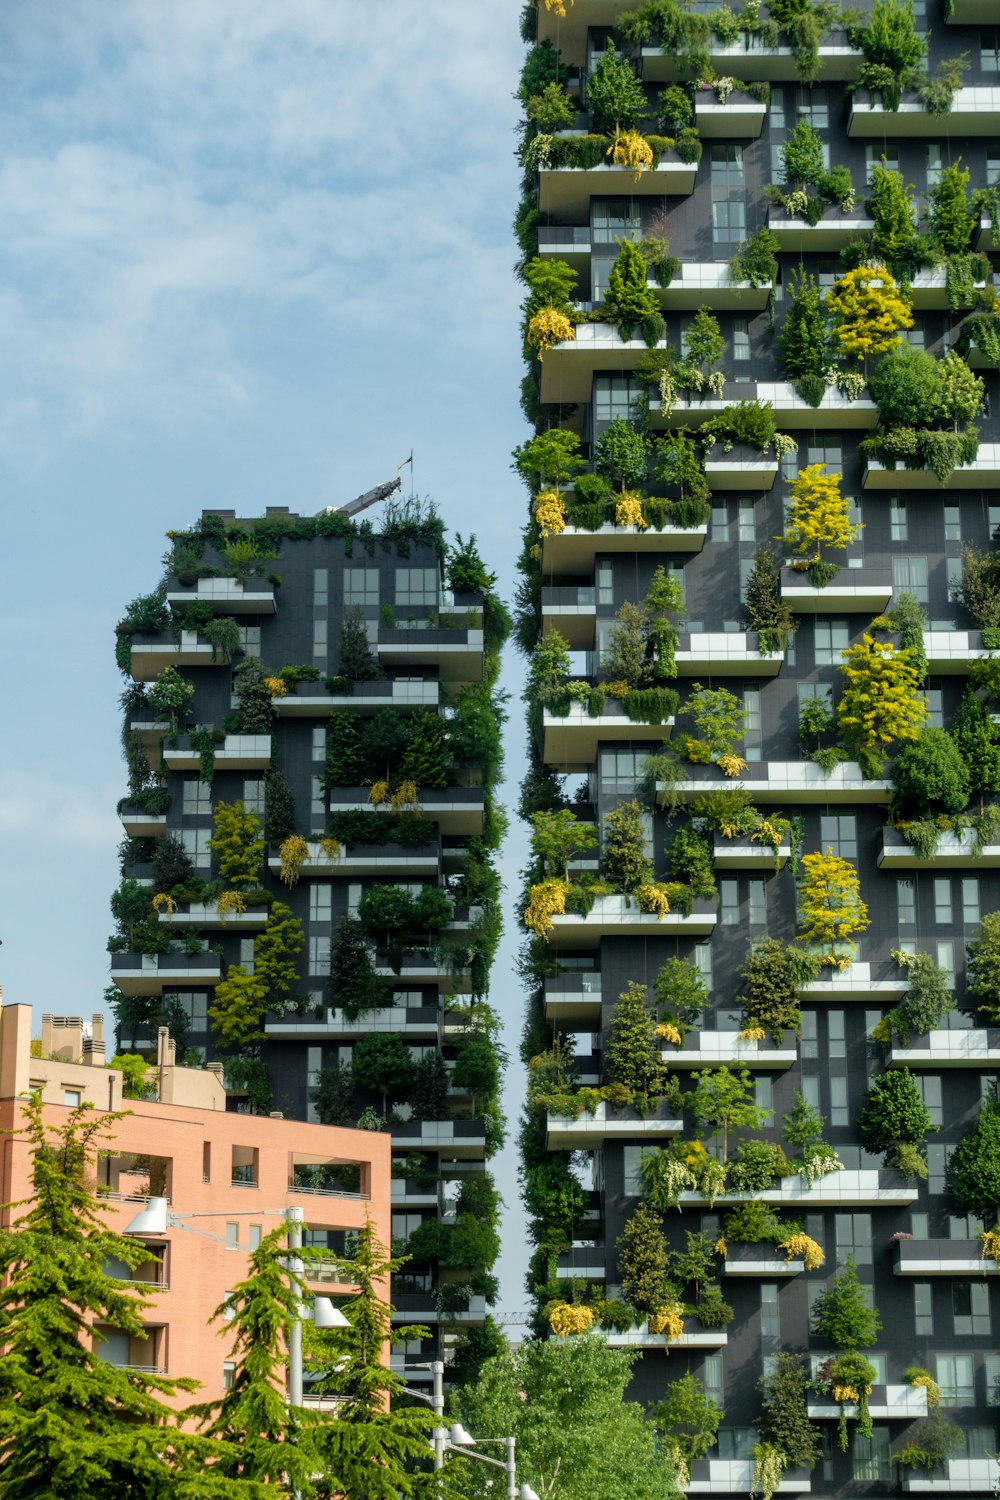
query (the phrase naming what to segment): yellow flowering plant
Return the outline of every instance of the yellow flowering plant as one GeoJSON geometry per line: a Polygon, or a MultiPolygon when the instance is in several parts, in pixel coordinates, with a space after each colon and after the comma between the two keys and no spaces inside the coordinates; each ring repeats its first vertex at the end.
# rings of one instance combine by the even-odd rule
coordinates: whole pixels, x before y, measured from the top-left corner
{"type": "Polygon", "coordinates": [[[553,928],[552,918],[557,914],[564,914],[567,890],[566,882],[555,877],[538,882],[529,889],[529,903],[523,915],[524,924],[539,937],[547,939],[553,928]]]}
{"type": "Polygon", "coordinates": [[[682,1035],[678,1027],[674,1024],[670,1022],[664,1022],[659,1024],[655,1028],[655,1035],[660,1038],[673,1044],[679,1046],[682,1044],[682,1035]]]}
{"type": "Polygon", "coordinates": [[[555,490],[542,491],[537,497],[535,505],[535,519],[540,528],[543,537],[561,533],[565,528],[565,504],[563,499],[555,490]]]}
{"type": "Polygon", "coordinates": [[[646,914],[656,914],[661,921],[670,911],[669,899],[662,884],[654,884],[650,883],[638,886],[636,894],[640,910],[646,914]]]}
{"type": "Polygon", "coordinates": [[[681,1336],[684,1330],[683,1319],[683,1306],[679,1301],[675,1300],[664,1304],[649,1315],[648,1322],[649,1331],[653,1334],[663,1334],[667,1342],[681,1336]]]}
{"type": "Polygon", "coordinates": [[[217,910],[220,916],[224,918],[229,915],[245,913],[247,909],[247,904],[245,894],[237,890],[226,890],[218,897],[217,910]]]}
{"type": "Polygon", "coordinates": [[[593,1311],[589,1307],[564,1303],[557,1303],[548,1309],[548,1319],[552,1332],[558,1336],[573,1336],[585,1332],[592,1326],[594,1319],[593,1311]]]}
{"type": "Polygon", "coordinates": [[[557,343],[575,340],[575,327],[566,314],[550,307],[546,307],[538,310],[529,321],[526,332],[526,340],[529,346],[535,349],[540,360],[544,358],[544,354],[557,343]]]}
{"type": "Polygon", "coordinates": [[[282,678],[274,676],[264,677],[264,685],[269,694],[272,698],[285,698],[287,691],[287,684],[282,678]]]}
{"type": "Polygon", "coordinates": [[[177,908],[177,904],[174,898],[168,893],[161,892],[154,895],[152,899],[152,905],[155,911],[169,914],[173,914],[177,908]]]}
{"type": "Polygon", "coordinates": [[[777,1245],[778,1249],[785,1252],[786,1263],[796,1259],[802,1259],[806,1269],[810,1271],[820,1268],[824,1264],[825,1257],[822,1248],[815,1240],[805,1233],[795,1233],[777,1245]]]}
{"type": "Polygon", "coordinates": [[[309,857],[309,845],[301,835],[294,834],[287,837],[280,846],[279,852],[281,861],[280,880],[290,888],[297,883],[301,866],[309,857]]]}
{"type": "Polygon", "coordinates": [[[642,529],[646,528],[648,524],[643,515],[641,498],[637,494],[630,492],[624,492],[616,499],[615,522],[617,526],[634,526],[642,529]]]}
{"type": "Polygon", "coordinates": [[[618,133],[607,152],[615,165],[633,168],[635,182],[639,181],[643,172],[653,166],[653,151],[648,142],[635,128],[618,133]]]}
{"type": "Polygon", "coordinates": [[[716,763],[728,778],[732,778],[739,775],[748,768],[748,764],[744,758],[734,753],[728,753],[716,757],[716,763]]]}

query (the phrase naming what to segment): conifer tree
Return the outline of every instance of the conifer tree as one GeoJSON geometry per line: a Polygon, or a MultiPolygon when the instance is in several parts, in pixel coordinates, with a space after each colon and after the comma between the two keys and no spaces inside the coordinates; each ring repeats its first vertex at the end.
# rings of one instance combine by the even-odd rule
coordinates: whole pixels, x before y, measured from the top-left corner
{"type": "Polygon", "coordinates": [[[232,803],[220,802],[215,805],[213,837],[209,841],[209,846],[218,859],[220,877],[229,887],[250,886],[257,884],[265,846],[260,823],[255,813],[247,810],[240,799],[232,803]]]}
{"type": "Polygon", "coordinates": [[[624,1085],[634,1093],[648,1095],[656,1093],[665,1079],[666,1069],[661,1058],[661,1044],[656,1036],[654,1018],[647,1005],[645,986],[634,981],[622,992],[612,1011],[606,1071],[608,1083],[624,1085]]]}
{"type": "Polygon", "coordinates": [[[789,284],[790,305],[780,332],[779,340],[785,371],[793,381],[800,381],[804,376],[823,381],[829,358],[827,319],[815,277],[800,269],[796,278],[793,274],[789,284]]]}

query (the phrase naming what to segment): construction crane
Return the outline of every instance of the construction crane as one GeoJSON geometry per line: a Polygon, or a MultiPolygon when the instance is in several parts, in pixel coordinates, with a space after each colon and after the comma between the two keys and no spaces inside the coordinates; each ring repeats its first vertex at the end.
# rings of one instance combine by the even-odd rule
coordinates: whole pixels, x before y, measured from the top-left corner
{"type": "Polygon", "coordinates": [[[351,517],[372,505],[387,498],[395,492],[401,489],[401,473],[403,468],[410,464],[412,474],[413,453],[397,468],[396,479],[380,484],[365,492],[343,506],[326,507],[321,514],[338,513],[346,517],[351,517]]]}

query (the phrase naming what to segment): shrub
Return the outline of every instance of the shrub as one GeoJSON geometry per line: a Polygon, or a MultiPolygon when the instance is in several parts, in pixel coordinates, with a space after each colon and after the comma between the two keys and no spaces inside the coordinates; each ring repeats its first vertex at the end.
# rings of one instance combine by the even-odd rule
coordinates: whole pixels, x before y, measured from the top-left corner
{"type": "Polygon", "coordinates": [[[895,804],[901,814],[919,815],[935,811],[956,813],[965,808],[969,799],[969,774],[958,747],[947,731],[937,727],[930,727],[923,730],[916,741],[903,746],[893,763],[891,773],[895,804]]]}
{"type": "Polygon", "coordinates": [[[605,834],[602,859],[605,876],[614,888],[625,893],[633,893],[641,886],[649,883],[652,872],[651,863],[646,853],[646,833],[642,810],[635,800],[614,807],[605,817],[605,834]]]}
{"type": "Polygon", "coordinates": [[[949,1165],[949,1181],[952,1193],[953,1211],[957,1215],[974,1214],[987,1223],[1000,1224],[1000,1106],[995,1092],[983,1102],[977,1123],[960,1142],[951,1157],[949,1165]]]}
{"type": "Polygon", "coordinates": [[[619,1272],[623,1293],[629,1303],[641,1314],[648,1316],[656,1312],[664,1303],[668,1262],[668,1251],[657,1211],[647,1203],[640,1203],[627,1223],[617,1243],[619,1272]]]}
{"type": "Polygon", "coordinates": [[[981,1003],[979,1008],[986,1012],[993,1025],[1000,1024],[1000,912],[990,912],[983,916],[980,924],[978,936],[969,942],[967,950],[967,981],[969,990],[981,1003]]]}
{"type": "Polygon", "coordinates": [[[743,1007],[742,1022],[744,1027],[757,1025],[768,1029],[777,1042],[785,1028],[798,1028],[801,1018],[797,988],[802,980],[801,967],[788,948],[777,939],[769,937],[751,947],[740,971],[747,992],[737,998],[743,1007]]]}
{"type": "Polygon", "coordinates": [[[887,1071],[873,1081],[859,1116],[859,1128],[865,1148],[873,1153],[893,1157],[901,1145],[919,1146],[932,1126],[931,1118],[916,1084],[908,1069],[887,1071]]]}

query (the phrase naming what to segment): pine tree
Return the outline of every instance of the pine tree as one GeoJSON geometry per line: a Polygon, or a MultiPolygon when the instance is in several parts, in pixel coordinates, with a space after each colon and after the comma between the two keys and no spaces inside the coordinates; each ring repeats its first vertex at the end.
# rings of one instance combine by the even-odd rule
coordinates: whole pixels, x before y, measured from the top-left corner
{"type": "Polygon", "coordinates": [[[824,381],[829,355],[827,320],[817,283],[814,277],[800,268],[797,279],[793,275],[789,283],[790,305],[780,332],[779,340],[785,371],[794,382],[808,376],[824,381]]]}
{"type": "Polygon", "coordinates": [[[605,834],[602,852],[602,862],[605,875],[614,888],[627,894],[635,891],[651,879],[652,867],[646,852],[646,831],[642,811],[637,801],[633,800],[613,808],[605,817],[605,834]]]}
{"type": "Polygon", "coordinates": [[[342,1009],[348,1020],[356,1020],[359,1016],[386,1004],[387,982],[376,973],[361,923],[346,915],[339,922],[331,947],[330,962],[331,1004],[342,1009]]]}
{"type": "Polygon", "coordinates": [[[362,749],[359,715],[348,711],[335,711],[330,717],[327,729],[326,760],[321,779],[324,790],[328,791],[336,787],[351,787],[360,786],[366,769],[362,749]]]}
{"type": "Polygon", "coordinates": [[[266,735],[270,733],[274,717],[273,700],[265,682],[266,673],[263,664],[258,658],[247,656],[233,672],[233,688],[237,703],[236,711],[239,722],[239,732],[248,735],[266,735]]]}
{"type": "Polygon", "coordinates": [[[404,779],[411,780],[420,788],[444,788],[447,783],[447,725],[439,715],[428,710],[418,710],[410,719],[410,731],[400,767],[400,774],[404,779]]]}
{"type": "Polygon", "coordinates": [[[345,608],[342,620],[339,659],[340,675],[350,682],[364,682],[378,679],[383,675],[380,663],[371,651],[366,625],[361,609],[357,605],[345,608]]]}
{"type": "Polygon", "coordinates": [[[643,1314],[655,1313],[667,1299],[666,1281],[668,1266],[668,1252],[659,1214],[647,1203],[641,1202],[627,1222],[617,1243],[619,1271],[623,1293],[630,1305],[643,1314]]]}
{"type": "Polygon", "coordinates": [[[646,990],[642,984],[632,982],[619,996],[611,1015],[606,1070],[607,1083],[621,1084],[636,1094],[651,1095],[656,1093],[665,1081],[667,1070],[661,1058],[661,1045],[655,1033],[655,1020],[647,1005],[646,990]]]}
{"type": "Polygon", "coordinates": [[[857,1273],[853,1255],[848,1255],[844,1270],[831,1286],[819,1295],[814,1306],[814,1322],[817,1333],[835,1350],[848,1350],[873,1346],[883,1325],[879,1312],[869,1306],[857,1273]]]}
{"type": "Polygon", "coordinates": [[[943,251],[949,255],[967,252],[977,220],[969,210],[968,194],[970,171],[961,169],[961,157],[943,169],[932,191],[930,216],[932,233],[943,251]]]}
{"type": "Polygon", "coordinates": [[[901,1145],[919,1146],[933,1127],[930,1114],[908,1068],[890,1070],[873,1080],[859,1115],[859,1129],[865,1149],[873,1153],[893,1156],[901,1145]]]}
{"type": "Polygon", "coordinates": [[[633,241],[623,240],[618,255],[609,275],[604,299],[608,320],[616,324],[620,338],[627,340],[634,337],[635,327],[639,327],[648,345],[654,346],[662,334],[663,321],[656,295],[648,286],[648,265],[640,249],[633,241]]]}
{"type": "Polygon", "coordinates": [[[273,766],[264,776],[264,837],[266,845],[277,848],[295,832],[295,803],[292,788],[283,771],[273,766]]]}
{"type": "Polygon", "coordinates": [[[905,274],[911,271],[916,255],[918,241],[912,193],[897,170],[887,168],[884,158],[882,163],[873,165],[871,180],[871,194],[867,205],[873,217],[874,227],[871,244],[872,253],[877,260],[885,263],[895,274],[905,274]]]}
{"type": "Polygon", "coordinates": [[[646,653],[646,635],[647,617],[645,609],[632,601],[625,601],[616,612],[615,621],[608,634],[607,646],[600,663],[602,673],[612,682],[624,682],[631,688],[639,688],[648,682],[650,674],[646,653]]]}

